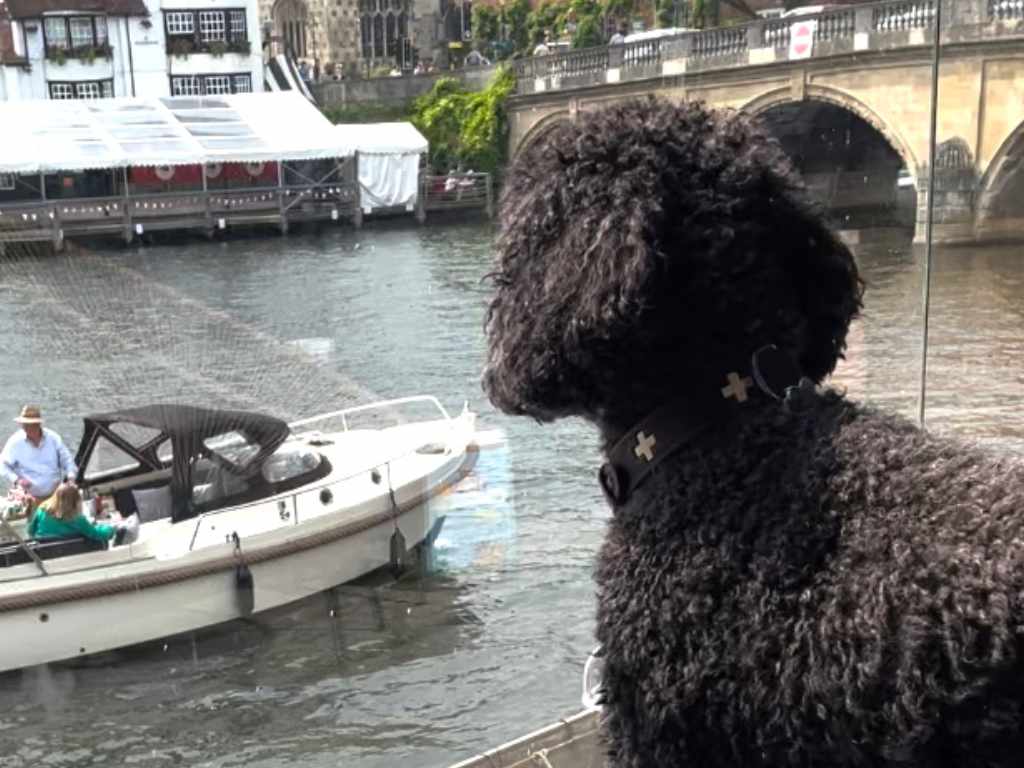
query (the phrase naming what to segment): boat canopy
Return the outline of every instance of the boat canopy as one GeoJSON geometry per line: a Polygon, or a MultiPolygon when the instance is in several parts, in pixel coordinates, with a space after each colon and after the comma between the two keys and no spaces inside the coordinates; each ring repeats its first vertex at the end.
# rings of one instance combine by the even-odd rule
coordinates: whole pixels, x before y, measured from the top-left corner
{"type": "Polygon", "coordinates": [[[173,517],[176,521],[191,516],[193,469],[200,457],[210,459],[228,471],[240,475],[248,475],[258,471],[262,464],[289,436],[290,428],[286,422],[271,416],[246,411],[216,410],[173,404],[155,404],[88,416],[84,420],[84,431],[76,459],[79,470],[78,483],[89,481],[90,460],[98,445],[108,442],[136,463],[127,467],[130,475],[164,470],[170,462],[173,517]]]}
{"type": "Polygon", "coordinates": [[[32,174],[135,167],[309,160],[352,156],[354,147],[316,107],[296,90],[200,97],[122,98],[87,100],[31,100],[0,103],[0,125],[4,125],[4,140],[0,144],[0,174],[32,174]]]}

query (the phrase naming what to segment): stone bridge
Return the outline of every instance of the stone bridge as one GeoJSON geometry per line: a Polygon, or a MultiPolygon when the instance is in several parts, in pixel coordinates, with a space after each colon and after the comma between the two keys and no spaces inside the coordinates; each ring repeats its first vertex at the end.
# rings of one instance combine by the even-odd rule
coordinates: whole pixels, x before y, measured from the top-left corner
{"type": "MultiPolygon", "coordinates": [[[[846,124],[846,147],[850,146],[850,131],[872,134],[880,147],[876,156],[891,155],[871,182],[876,200],[889,200],[879,185],[892,192],[893,203],[900,188],[912,194],[908,209],[918,239],[923,236],[928,177],[931,93],[936,2],[942,2],[935,186],[935,238],[939,243],[972,242],[1024,237],[1024,173],[1018,172],[1024,155],[1024,3],[1017,0],[912,0],[843,7],[814,15],[768,20],[615,46],[580,50],[516,62],[517,93],[509,102],[511,156],[543,137],[546,131],[584,111],[630,97],[649,93],[676,100],[698,100],[763,116],[768,124],[788,137],[787,151],[806,148],[814,154],[814,143],[846,124]],[[793,36],[798,24],[813,40],[801,50],[793,36]]],[[[855,165],[821,172],[834,150],[822,145],[817,168],[802,168],[812,188],[851,188],[868,175],[855,165]]]]}

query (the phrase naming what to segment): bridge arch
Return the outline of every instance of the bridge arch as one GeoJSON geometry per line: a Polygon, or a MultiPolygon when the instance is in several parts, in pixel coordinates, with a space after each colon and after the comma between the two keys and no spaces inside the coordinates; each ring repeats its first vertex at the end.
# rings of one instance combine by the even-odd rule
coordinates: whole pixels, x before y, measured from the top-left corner
{"type": "Polygon", "coordinates": [[[804,90],[802,98],[795,98],[793,90],[788,87],[772,90],[753,99],[741,107],[741,111],[754,116],[760,116],[775,107],[807,101],[817,101],[834,105],[854,114],[877,131],[899,155],[912,178],[916,188],[919,169],[918,162],[910,146],[895,128],[872,109],[855,97],[844,91],[824,86],[808,84],[804,90]]]}
{"type": "Polygon", "coordinates": [[[1020,202],[1020,194],[1024,189],[1024,123],[1021,123],[1009,134],[990,161],[978,184],[978,195],[976,208],[978,225],[982,226],[993,218],[1016,213],[1018,218],[1024,215],[1024,202],[1020,202]],[[1008,201],[1016,210],[1007,210],[1008,201]]]}
{"type": "Polygon", "coordinates": [[[513,159],[519,156],[536,142],[561,125],[570,123],[572,119],[569,110],[561,110],[545,116],[529,129],[515,147],[513,155],[513,159]]]}

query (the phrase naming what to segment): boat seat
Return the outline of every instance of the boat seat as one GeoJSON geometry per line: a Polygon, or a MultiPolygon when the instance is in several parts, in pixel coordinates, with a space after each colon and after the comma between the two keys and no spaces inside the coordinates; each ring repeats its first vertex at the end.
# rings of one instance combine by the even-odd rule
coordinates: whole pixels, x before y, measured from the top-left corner
{"type": "MultiPolygon", "coordinates": [[[[39,558],[43,560],[104,550],[107,548],[107,542],[90,539],[80,536],[63,538],[30,539],[25,542],[28,547],[32,549],[39,558]]],[[[14,566],[32,562],[30,555],[18,544],[0,546],[0,568],[14,566]]]]}
{"type": "Polygon", "coordinates": [[[166,518],[170,518],[172,514],[172,496],[170,486],[146,489],[140,488],[131,490],[141,523],[146,523],[166,518]]]}

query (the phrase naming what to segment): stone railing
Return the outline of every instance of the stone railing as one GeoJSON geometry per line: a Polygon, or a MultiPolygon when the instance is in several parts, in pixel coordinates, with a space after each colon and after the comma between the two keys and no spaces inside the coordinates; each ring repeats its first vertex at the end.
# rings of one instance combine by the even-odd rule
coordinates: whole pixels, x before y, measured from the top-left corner
{"type": "MultiPolygon", "coordinates": [[[[740,25],[691,32],[622,45],[602,46],[516,61],[517,93],[526,94],[575,88],[730,67],[768,64],[790,60],[791,34],[797,23],[812,22],[813,31],[809,58],[928,45],[930,38],[927,31],[933,27],[938,0],[892,0],[831,9],[820,13],[756,21],[740,25]]],[[[943,39],[962,41],[1023,32],[1017,21],[1024,20],[1024,0],[955,0],[950,19],[943,15],[943,39]]]]}
{"type": "Polygon", "coordinates": [[[1024,0],[988,0],[988,17],[993,20],[1002,21],[1014,21],[1024,19],[1024,0]]]}

